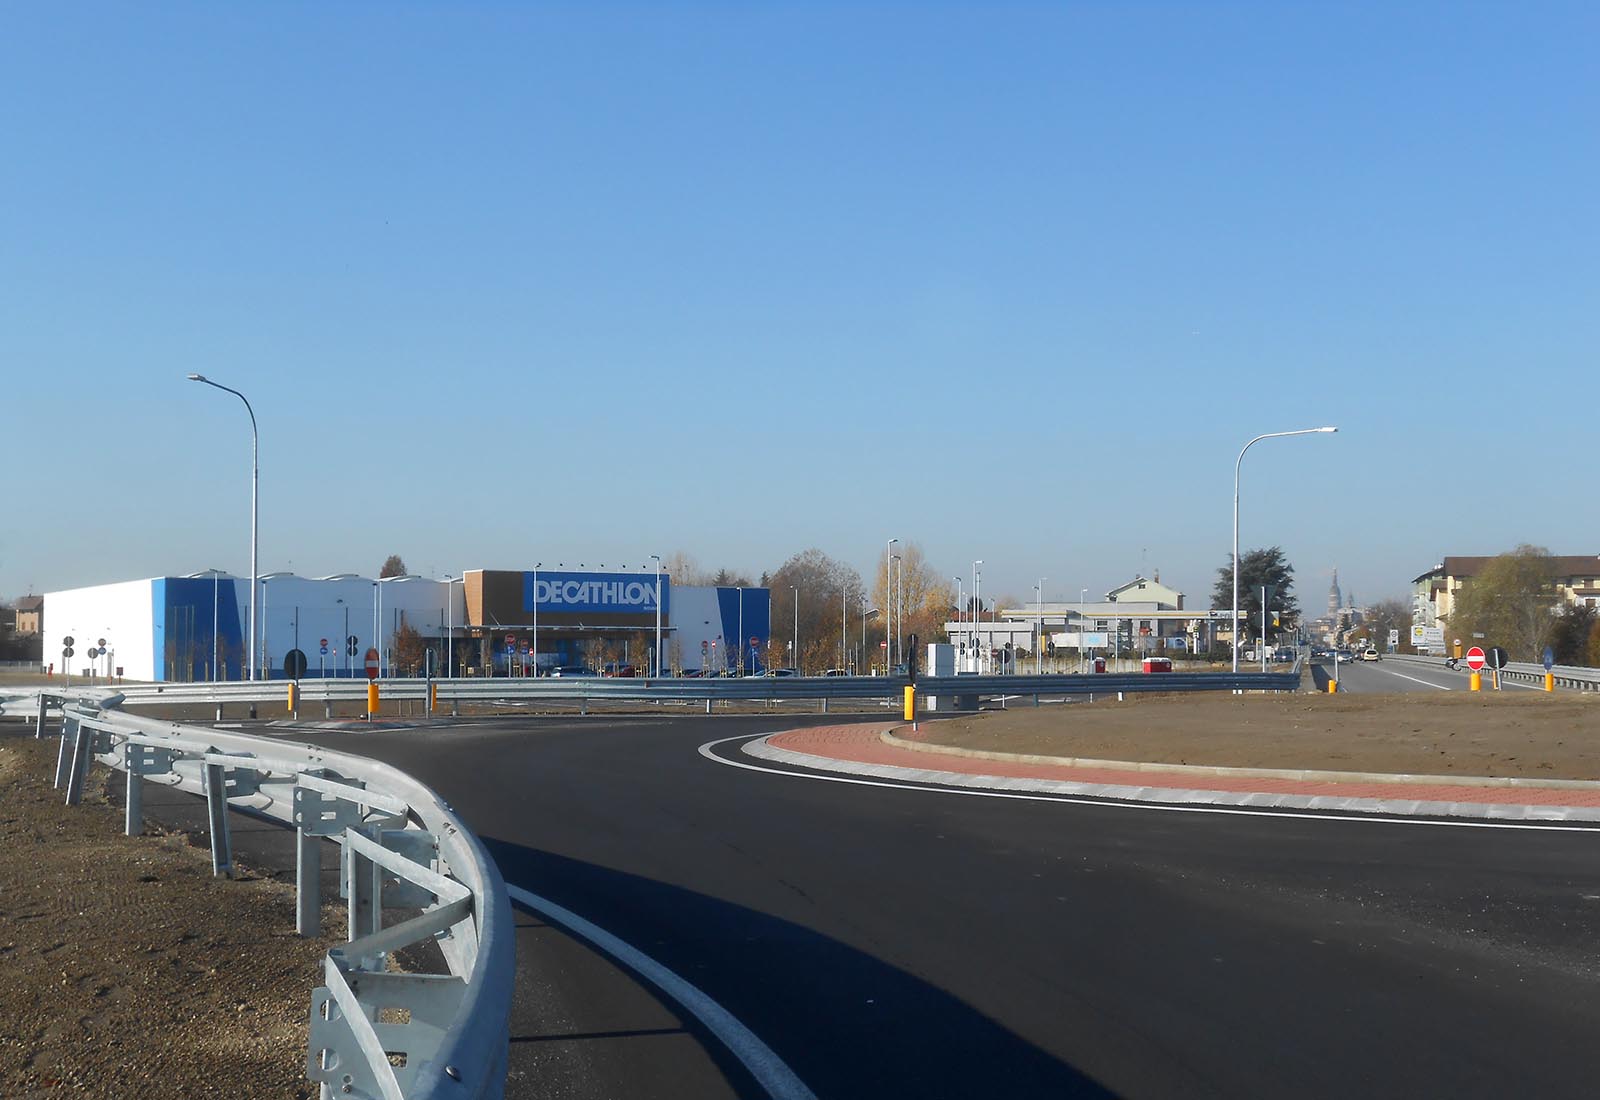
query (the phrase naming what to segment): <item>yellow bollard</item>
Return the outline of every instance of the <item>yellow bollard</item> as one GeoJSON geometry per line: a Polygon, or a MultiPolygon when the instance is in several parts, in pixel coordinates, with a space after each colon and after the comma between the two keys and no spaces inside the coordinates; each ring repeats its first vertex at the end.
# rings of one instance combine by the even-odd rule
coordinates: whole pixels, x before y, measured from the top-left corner
{"type": "Polygon", "coordinates": [[[1330,695],[1338,692],[1338,683],[1336,680],[1330,679],[1327,686],[1327,690],[1330,695]]]}
{"type": "Polygon", "coordinates": [[[367,693],[367,706],[369,718],[378,714],[380,705],[379,692],[379,686],[377,680],[370,680],[367,693]]]}
{"type": "Polygon", "coordinates": [[[1555,688],[1553,672],[1546,671],[1544,681],[1544,690],[1547,692],[1553,692],[1555,688]]]}
{"type": "Polygon", "coordinates": [[[915,708],[915,686],[908,685],[904,689],[904,720],[909,721],[914,721],[916,713],[915,708]]]}
{"type": "Polygon", "coordinates": [[[438,684],[435,682],[430,684],[430,694],[429,709],[430,713],[436,713],[438,709],[438,684]]]}
{"type": "Polygon", "coordinates": [[[294,715],[297,711],[297,683],[291,680],[288,684],[288,696],[287,700],[289,714],[294,715]]]}
{"type": "Polygon", "coordinates": [[[1469,684],[1469,690],[1475,692],[1481,691],[1482,678],[1481,673],[1477,671],[1473,671],[1470,675],[1469,684]]]}

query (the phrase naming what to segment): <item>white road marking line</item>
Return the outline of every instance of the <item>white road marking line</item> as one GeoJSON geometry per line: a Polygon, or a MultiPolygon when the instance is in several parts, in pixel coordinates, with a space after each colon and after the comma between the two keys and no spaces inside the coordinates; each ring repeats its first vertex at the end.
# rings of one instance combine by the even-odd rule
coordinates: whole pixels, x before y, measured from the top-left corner
{"type": "Polygon", "coordinates": [[[731,741],[750,740],[771,735],[755,734],[725,738],[701,744],[697,751],[705,758],[726,766],[793,778],[886,788],[912,792],[1062,803],[1105,809],[1264,817],[1327,821],[1443,827],[1505,829],[1595,833],[1600,831],[1594,827],[1514,822],[1386,817],[1363,813],[1333,814],[1299,811],[1258,810],[1235,807],[1185,805],[1161,803],[1136,803],[1059,795],[1031,794],[1006,791],[920,786],[910,781],[892,782],[772,768],[724,758],[709,750],[731,741]]]}
{"type": "Polygon", "coordinates": [[[734,1016],[698,988],[657,961],[617,937],[553,901],[508,883],[509,897],[587,941],[652,984],[698,1019],[745,1067],[773,1100],[817,1100],[814,1095],[776,1054],[734,1016]]]}
{"type": "Polygon", "coordinates": [[[1378,671],[1428,687],[1438,690],[1452,690],[1451,685],[1441,685],[1427,681],[1411,676],[1384,668],[1379,668],[1378,671]]]}

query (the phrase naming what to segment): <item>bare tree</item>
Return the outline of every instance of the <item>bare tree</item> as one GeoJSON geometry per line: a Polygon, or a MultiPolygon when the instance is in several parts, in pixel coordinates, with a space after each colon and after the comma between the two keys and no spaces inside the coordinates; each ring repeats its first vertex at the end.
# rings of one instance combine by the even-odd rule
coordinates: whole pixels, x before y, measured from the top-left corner
{"type": "Polygon", "coordinates": [[[394,664],[399,667],[403,675],[415,676],[421,673],[426,659],[427,646],[419,632],[402,616],[401,624],[395,633],[391,653],[394,664]]]}

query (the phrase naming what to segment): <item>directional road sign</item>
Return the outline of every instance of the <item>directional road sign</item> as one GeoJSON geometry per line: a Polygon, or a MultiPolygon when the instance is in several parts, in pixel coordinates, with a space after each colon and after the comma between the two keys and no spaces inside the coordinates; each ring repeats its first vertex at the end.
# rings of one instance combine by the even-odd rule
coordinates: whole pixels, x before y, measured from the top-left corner
{"type": "Polygon", "coordinates": [[[1543,652],[1543,663],[1544,667],[1547,672],[1552,670],[1555,662],[1553,650],[1550,646],[1546,646],[1543,652]]]}

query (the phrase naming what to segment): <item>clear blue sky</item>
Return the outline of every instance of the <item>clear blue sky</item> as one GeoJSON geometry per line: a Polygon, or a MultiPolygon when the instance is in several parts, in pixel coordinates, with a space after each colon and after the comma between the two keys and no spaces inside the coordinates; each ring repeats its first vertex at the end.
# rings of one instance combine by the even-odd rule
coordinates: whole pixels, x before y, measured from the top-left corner
{"type": "Polygon", "coordinates": [[[1155,567],[1200,605],[1229,549],[1233,457],[1252,434],[1332,423],[1341,434],[1259,444],[1245,461],[1242,544],[1285,546],[1309,607],[1320,606],[1332,565],[1360,599],[1396,594],[1444,553],[1493,553],[1530,540],[1562,553],[1600,552],[1592,501],[1600,242],[1599,11],[1594,4],[769,4],[647,5],[173,3],[10,6],[0,44],[0,345],[9,449],[0,544],[0,595],[214,567],[248,571],[248,424],[236,400],[182,379],[198,370],[250,394],[262,429],[262,569],[371,572],[393,551],[417,571],[524,567],[535,560],[619,564],[680,550],[754,574],[811,545],[869,570],[889,536],[916,540],[950,576],[985,558],[985,592],[1072,599],[1155,567]]]}

